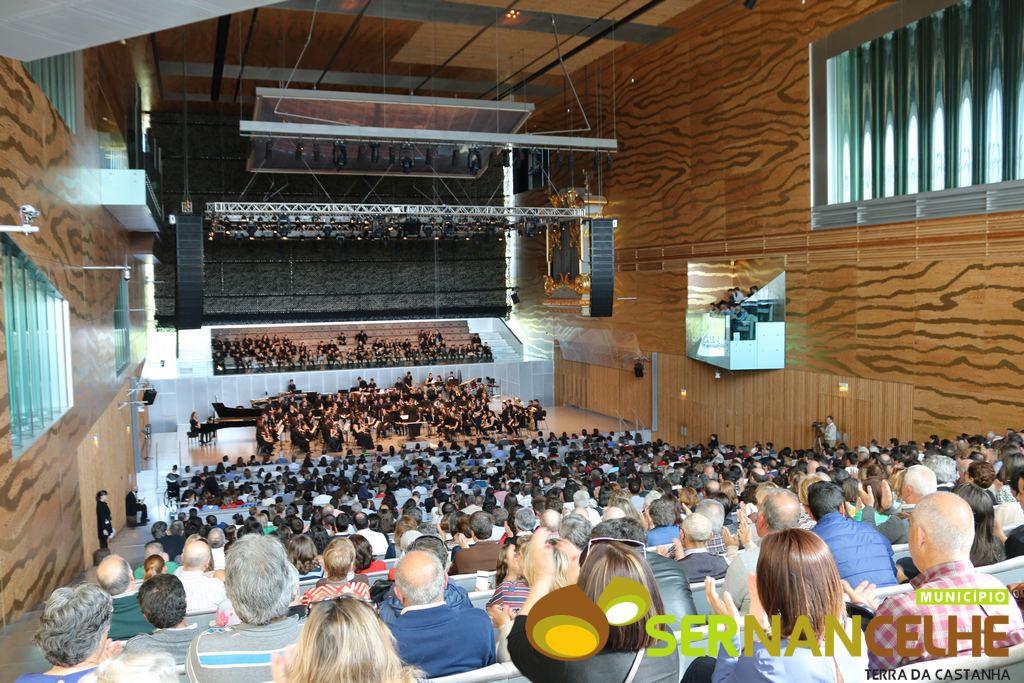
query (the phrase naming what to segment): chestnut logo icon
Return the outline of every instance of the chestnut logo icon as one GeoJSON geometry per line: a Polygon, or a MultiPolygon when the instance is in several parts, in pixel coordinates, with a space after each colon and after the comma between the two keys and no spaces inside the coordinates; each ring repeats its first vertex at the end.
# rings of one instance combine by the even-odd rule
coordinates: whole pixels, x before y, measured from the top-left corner
{"type": "Polygon", "coordinates": [[[535,649],[550,658],[565,661],[586,659],[600,652],[608,641],[610,628],[630,625],[646,617],[651,609],[651,597],[649,591],[637,581],[615,575],[600,595],[596,604],[579,586],[574,584],[552,592],[537,602],[527,617],[526,630],[528,640],[535,649]]]}

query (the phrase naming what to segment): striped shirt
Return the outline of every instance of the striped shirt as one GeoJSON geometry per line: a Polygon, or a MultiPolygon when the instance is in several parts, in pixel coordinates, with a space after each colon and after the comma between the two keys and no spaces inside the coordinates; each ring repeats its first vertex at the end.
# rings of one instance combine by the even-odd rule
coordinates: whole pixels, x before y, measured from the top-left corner
{"type": "Polygon", "coordinates": [[[486,604],[488,608],[494,605],[507,605],[511,607],[514,613],[518,613],[528,597],[530,590],[529,585],[524,581],[504,581],[495,589],[493,594],[486,604]]]}
{"type": "MultiPolygon", "coordinates": [[[[931,617],[930,637],[935,649],[947,649],[949,641],[948,617],[955,615],[959,634],[973,631],[972,617],[1009,616],[1009,623],[999,628],[1008,634],[1007,640],[998,642],[997,646],[1011,646],[1024,642],[1024,621],[1019,610],[1013,601],[1006,605],[948,604],[916,604],[916,589],[963,589],[967,588],[1006,589],[1001,581],[994,576],[977,571],[968,560],[939,564],[921,573],[911,581],[914,591],[888,597],[880,606],[874,617],[887,616],[897,618],[903,616],[918,616],[931,617]]],[[[872,652],[869,656],[871,669],[891,669],[911,663],[934,658],[927,654],[912,658],[902,657],[893,652],[891,656],[881,656],[872,652]]],[[[890,621],[874,628],[876,644],[891,649],[896,645],[898,628],[890,621]]],[[[920,625],[911,625],[906,630],[916,634],[916,639],[909,641],[913,647],[923,646],[924,628],[920,625]]],[[[970,652],[971,642],[962,638],[958,643],[960,653],[970,652]]]]}
{"type": "Polygon", "coordinates": [[[360,581],[352,581],[341,584],[326,584],[308,589],[302,596],[302,604],[308,606],[312,603],[331,599],[345,595],[353,595],[367,601],[371,600],[369,585],[360,581]]]}
{"type": "Polygon", "coordinates": [[[198,683],[255,683],[272,680],[271,663],[274,654],[283,652],[287,646],[296,642],[301,630],[298,620],[294,618],[288,618],[261,626],[242,624],[226,628],[211,628],[201,633],[192,641],[187,658],[186,669],[190,681],[198,683]]]}

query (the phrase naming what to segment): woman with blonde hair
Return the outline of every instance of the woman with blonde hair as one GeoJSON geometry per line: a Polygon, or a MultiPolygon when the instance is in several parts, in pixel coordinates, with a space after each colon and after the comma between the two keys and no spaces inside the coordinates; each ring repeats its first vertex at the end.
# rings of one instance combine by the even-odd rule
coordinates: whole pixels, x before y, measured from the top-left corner
{"type": "Polygon", "coordinates": [[[802,477],[796,490],[799,499],[802,505],[802,512],[798,526],[802,529],[810,529],[814,527],[816,523],[814,519],[809,513],[810,510],[809,505],[808,492],[811,485],[821,481],[830,481],[829,477],[822,473],[814,473],[802,477]]]}
{"type": "Polygon", "coordinates": [[[393,635],[368,603],[350,596],[343,597],[318,603],[313,606],[296,645],[284,654],[274,656],[272,668],[275,683],[320,683],[324,681],[343,681],[347,683],[411,683],[422,680],[422,672],[403,664],[397,652],[393,635]]]}

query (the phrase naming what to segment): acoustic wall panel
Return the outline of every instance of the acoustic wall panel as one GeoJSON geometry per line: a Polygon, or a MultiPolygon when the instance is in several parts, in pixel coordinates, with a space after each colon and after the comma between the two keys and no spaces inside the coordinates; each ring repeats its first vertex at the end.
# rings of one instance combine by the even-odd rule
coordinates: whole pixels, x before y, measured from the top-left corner
{"type": "Polygon", "coordinates": [[[176,234],[176,266],[177,270],[176,307],[176,326],[178,330],[202,328],[203,322],[203,220],[201,216],[186,215],[177,217],[176,234]]]}

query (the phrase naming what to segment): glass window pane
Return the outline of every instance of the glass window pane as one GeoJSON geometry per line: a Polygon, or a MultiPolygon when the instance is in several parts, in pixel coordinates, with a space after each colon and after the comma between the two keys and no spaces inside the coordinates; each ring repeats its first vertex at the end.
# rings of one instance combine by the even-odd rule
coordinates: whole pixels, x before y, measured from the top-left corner
{"type": "Polygon", "coordinates": [[[70,405],[68,393],[63,386],[67,384],[67,345],[69,341],[67,319],[67,304],[46,278],[6,236],[0,239],[0,255],[4,280],[4,330],[6,345],[13,456],[18,457],[25,448],[67,410],[70,405]]]}

